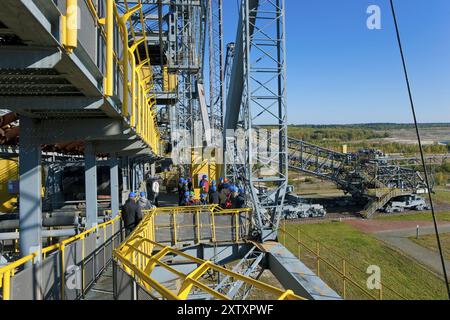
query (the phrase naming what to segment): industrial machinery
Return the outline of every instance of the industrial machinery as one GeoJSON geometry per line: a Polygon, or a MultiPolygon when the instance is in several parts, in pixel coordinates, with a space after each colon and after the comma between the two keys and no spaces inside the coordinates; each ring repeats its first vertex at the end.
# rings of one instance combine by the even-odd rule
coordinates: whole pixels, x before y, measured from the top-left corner
{"type": "Polygon", "coordinates": [[[312,218],[325,217],[327,213],[325,207],[319,204],[312,204],[303,198],[295,194],[293,186],[288,186],[287,192],[283,209],[283,215],[284,219],[288,220],[306,218],[312,218]]]}
{"type": "Polygon", "coordinates": [[[399,196],[416,194],[428,192],[425,182],[419,171],[393,163],[379,150],[361,150],[357,153],[341,153],[314,145],[297,139],[289,138],[288,142],[289,150],[289,169],[301,172],[334,182],[340,189],[358,199],[365,199],[367,205],[361,214],[366,218],[372,217],[375,212],[381,209],[392,199],[399,196]]]}
{"type": "MultiPolygon", "coordinates": [[[[57,0],[3,0],[0,11],[0,108],[8,110],[8,130],[2,139],[8,146],[6,153],[18,152],[18,213],[4,221],[13,261],[0,269],[0,298],[5,299],[94,299],[100,290],[92,290],[102,276],[115,290],[109,293],[116,299],[143,300],[170,299],[247,299],[255,288],[275,299],[315,299],[341,300],[342,296],[320,277],[320,251],[317,256],[316,273],[280,242],[281,220],[287,211],[296,216],[325,215],[323,207],[305,204],[288,189],[289,167],[334,181],[342,189],[355,196],[368,196],[370,190],[385,190],[381,193],[374,192],[378,206],[367,208],[367,216],[390,201],[393,191],[410,192],[424,185],[416,171],[378,163],[376,159],[360,161],[357,156],[339,153],[289,138],[287,132],[285,0],[240,0],[236,39],[224,55],[222,0],[57,0]],[[124,231],[119,208],[130,192],[144,190],[146,177],[154,177],[159,166],[161,173],[176,166],[178,175],[193,177],[196,188],[204,175],[213,180],[225,175],[245,191],[249,208],[223,209],[215,205],[176,207],[176,194],[172,206],[145,211],[141,223],[130,233],[124,231]],[[269,270],[281,285],[281,289],[260,281],[263,270],[269,270]],[[107,192],[107,209],[100,202],[99,182],[107,192]],[[70,196],[83,207],[58,207],[70,201],[70,196]],[[50,179],[43,180],[42,169],[46,161],[50,179]],[[69,155],[75,163],[59,162],[69,155]],[[72,188],[64,194],[63,181],[72,188]],[[170,165],[162,165],[166,158],[171,158],[170,165]],[[58,234],[64,241],[52,241],[58,234]],[[113,277],[104,276],[111,268],[113,277]],[[43,181],[48,192],[42,193],[43,181]]],[[[343,276],[345,289],[351,282],[349,273],[343,276]]],[[[174,181],[173,172],[164,178],[174,181]]],[[[373,299],[373,294],[362,288],[373,299]]]]}
{"type": "Polygon", "coordinates": [[[389,201],[382,210],[383,212],[387,213],[402,212],[406,210],[412,210],[419,211],[430,210],[430,206],[426,202],[423,197],[416,195],[407,195],[403,196],[397,197],[389,201]]]}

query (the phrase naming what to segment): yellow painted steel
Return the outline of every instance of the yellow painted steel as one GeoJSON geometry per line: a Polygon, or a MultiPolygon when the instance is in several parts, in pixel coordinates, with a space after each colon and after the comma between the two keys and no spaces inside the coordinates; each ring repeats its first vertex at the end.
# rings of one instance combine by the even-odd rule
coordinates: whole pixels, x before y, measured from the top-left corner
{"type": "Polygon", "coordinates": [[[221,172],[220,171],[220,166],[216,165],[214,159],[204,159],[203,154],[203,148],[201,147],[199,148],[192,148],[191,153],[192,160],[191,169],[196,197],[198,198],[200,197],[201,189],[200,190],[199,185],[202,176],[207,174],[209,181],[215,180],[218,181],[220,177],[221,172]]]}
{"type": "MultiPolygon", "coordinates": [[[[61,273],[64,274],[65,270],[64,260],[65,248],[68,245],[76,241],[81,240],[83,244],[82,257],[82,261],[85,258],[84,243],[86,236],[92,234],[98,230],[105,229],[108,225],[112,225],[120,219],[120,216],[117,217],[105,223],[96,226],[77,235],[65,240],[60,243],[42,249],[41,253],[36,252],[17,260],[10,264],[1,268],[0,269],[0,287],[2,290],[2,294],[3,300],[9,300],[11,291],[11,279],[16,273],[17,269],[29,262],[33,263],[38,256],[42,255],[44,260],[50,252],[60,251],[62,258],[62,266],[61,273]]],[[[64,277],[61,277],[62,281],[60,289],[61,291],[61,297],[64,297],[64,277]]]]}
{"type": "Polygon", "coordinates": [[[66,0],[66,16],[64,20],[65,24],[65,41],[64,45],[66,49],[71,54],[77,46],[78,42],[78,4],[78,0],[66,0]]]}
{"type": "Polygon", "coordinates": [[[18,172],[18,158],[12,159],[0,159],[0,212],[11,212],[14,208],[14,203],[17,203],[17,195],[9,194],[8,189],[8,183],[11,181],[16,181],[19,179],[18,172]]]}
{"type": "MultiPolygon", "coordinates": [[[[124,0],[125,13],[121,15],[114,0],[106,0],[106,16],[100,19],[97,7],[92,0],[85,0],[100,32],[101,36],[105,39],[106,63],[104,78],[104,97],[120,96],[119,90],[121,89],[122,115],[125,119],[147,145],[152,149],[154,153],[159,154],[159,143],[160,137],[155,110],[156,100],[154,89],[153,76],[148,46],[145,40],[147,36],[145,30],[135,31],[131,19],[132,15],[140,20],[141,25],[146,25],[145,16],[142,11],[142,0],[135,1],[136,5],[132,7],[129,6],[128,1],[124,0]],[[114,42],[116,38],[120,39],[123,49],[121,53],[114,50],[119,45],[114,42]],[[118,87],[117,82],[120,78],[123,82],[122,89],[118,87]],[[115,30],[119,30],[117,36],[115,34],[115,30]],[[117,74],[113,75],[116,68],[117,74]]],[[[68,48],[67,40],[75,34],[68,35],[68,28],[63,28],[63,45],[68,48]]],[[[65,0],[69,3],[77,0],[65,0]]],[[[67,20],[67,16],[62,16],[63,20],[67,20]]],[[[63,25],[68,26],[68,22],[63,25]]]]}
{"type": "Polygon", "coordinates": [[[175,92],[178,86],[178,78],[176,74],[173,74],[169,73],[168,68],[167,66],[164,66],[163,71],[163,86],[164,92],[175,92]]]}
{"type": "Polygon", "coordinates": [[[159,295],[162,299],[179,300],[186,300],[195,288],[207,294],[216,299],[225,300],[229,299],[224,292],[218,292],[202,281],[202,276],[210,272],[215,272],[233,278],[237,281],[242,281],[246,284],[258,288],[280,300],[290,299],[295,300],[304,299],[291,291],[279,289],[257,280],[239,274],[205,260],[194,257],[172,247],[160,244],[155,241],[155,217],[162,215],[169,215],[174,218],[172,224],[176,221],[176,215],[192,213],[197,216],[196,221],[197,236],[195,240],[200,241],[198,235],[199,212],[215,214],[224,214],[239,217],[240,214],[249,213],[250,209],[238,210],[222,210],[217,206],[205,206],[203,207],[183,207],[163,208],[147,211],[143,220],[133,233],[114,252],[114,257],[123,270],[133,276],[136,282],[153,295],[159,295]],[[181,284],[177,290],[169,289],[152,277],[153,272],[157,266],[164,269],[178,278],[181,284]],[[197,265],[196,269],[187,274],[178,271],[167,262],[169,255],[197,265]]]}
{"type": "Polygon", "coordinates": [[[106,19],[105,17],[106,25],[106,65],[105,88],[105,93],[104,91],[105,96],[112,96],[114,87],[114,0],[106,0],[106,19]]]}

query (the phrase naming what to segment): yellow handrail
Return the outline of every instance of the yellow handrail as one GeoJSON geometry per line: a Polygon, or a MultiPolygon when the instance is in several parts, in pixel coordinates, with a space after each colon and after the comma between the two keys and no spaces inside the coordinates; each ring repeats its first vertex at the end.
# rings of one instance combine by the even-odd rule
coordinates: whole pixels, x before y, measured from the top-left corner
{"type": "MultiPolygon", "coordinates": [[[[105,228],[109,225],[114,223],[120,219],[120,216],[119,216],[111,220],[102,224],[96,226],[81,233],[63,241],[59,243],[42,249],[41,252],[35,252],[27,256],[21,258],[1,268],[0,269],[0,288],[3,288],[3,300],[9,300],[10,296],[10,279],[15,275],[16,269],[24,265],[30,261],[34,263],[34,261],[41,253],[44,260],[48,254],[58,250],[64,254],[64,250],[66,246],[78,240],[83,239],[88,235],[100,229],[105,228]]],[[[62,285],[62,292],[64,290],[62,285]]],[[[62,270],[64,271],[64,267],[62,270]]]]}
{"type": "MultiPolygon", "coordinates": [[[[200,208],[212,214],[231,214],[238,215],[243,212],[248,213],[249,209],[239,210],[221,210],[216,206],[207,206],[203,207],[184,207],[164,208],[147,211],[143,220],[124,242],[114,252],[114,256],[122,269],[129,274],[145,289],[150,293],[157,292],[163,299],[178,300],[184,300],[188,298],[194,287],[216,299],[225,300],[229,299],[224,292],[217,291],[200,281],[203,275],[211,271],[219,273],[245,283],[273,295],[276,299],[285,300],[306,300],[290,291],[279,289],[262,282],[234,272],[205,260],[192,256],[174,248],[163,245],[155,241],[154,226],[154,217],[160,214],[169,214],[173,215],[182,214],[184,210],[198,215],[200,208]],[[176,291],[171,290],[152,278],[152,273],[158,265],[175,276],[182,282],[180,286],[176,291]],[[198,266],[195,270],[187,274],[177,270],[166,262],[168,255],[177,256],[198,266]]],[[[197,227],[199,221],[197,217],[197,227]]]]}
{"type": "MultiPolygon", "coordinates": [[[[101,36],[105,39],[105,52],[106,56],[103,93],[106,98],[116,95],[115,90],[114,61],[117,65],[119,74],[116,79],[122,78],[123,82],[122,110],[121,115],[130,125],[147,145],[152,149],[155,154],[159,154],[159,146],[160,136],[155,109],[156,103],[156,98],[154,90],[153,75],[145,27],[146,22],[142,7],[142,0],[138,0],[136,6],[130,7],[127,1],[124,1],[125,11],[121,14],[114,0],[106,0],[105,17],[99,17],[98,8],[92,0],[84,0],[90,13],[95,21],[96,26],[100,31],[101,36]],[[115,51],[115,37],[114,33],[117,28],[123,48],[121,53],[115,51]],[[139,19],[142,30],[136,31],[134,25],[130,20],[139,19]],[[138,49],[141,45],[144,49],[144,58],[138,49]]],[[[77,46],[78,40],[78,0],[66,0],[67,11],[62,16],[62,44],[68,53],[72,53],[77,46]]]]}

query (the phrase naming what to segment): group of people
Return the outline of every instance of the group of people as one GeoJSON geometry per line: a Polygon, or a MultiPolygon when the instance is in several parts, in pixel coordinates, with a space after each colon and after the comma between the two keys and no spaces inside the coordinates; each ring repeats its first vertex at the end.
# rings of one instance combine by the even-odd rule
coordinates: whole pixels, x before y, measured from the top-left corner
{"type": "Polygon", "coordinates": [[[245,192],[243,189],[239,189],[225,178],[220,178],[219,183],[214,180],[210,182],[205,174],[199,182],[200,194],[200,199],[196,199],[193,180],[192,178],[184,179],[186,178],[180,178],[178,186],[179,202],[179,206],[189,206],[215,204],[225,209],[237,209],[245,207],[245,192]]]}
{"type": "MultiPolygon", "coordinates": [[[[193,180],[192,178],[185,179],[181,178],[178,185],[179,201],[179,206],[189,206],[214,204],[218,205],[224,209],[237,209],[244,208],[246,204],[244,189],[239,189],[225,178],[220,178],[219,183],[214,180],[210,182],[205,174],[199,182],[200,194],[200,199],[196,199],[193,180]]],[[[146,192],[130,192],[128,199],[122,207],[122,215],[127,237],[143,219],[143,211],[152,209],[156,207],[159,194],[159,182],[153,178],[147,186],[150,193],[151,200],[148,200],[146,192]]]]}

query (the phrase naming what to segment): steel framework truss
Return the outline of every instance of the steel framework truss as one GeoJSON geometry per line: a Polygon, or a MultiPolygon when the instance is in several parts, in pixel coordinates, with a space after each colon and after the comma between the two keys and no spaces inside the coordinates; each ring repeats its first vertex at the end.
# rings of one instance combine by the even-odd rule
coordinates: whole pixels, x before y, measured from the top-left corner
{"type": "Polygon", "coordinates": [[[210,72],[209,76],[210,84],[210,121],[212,129],[223,130],[223,120],[225,104],[224,61],[223,50],[224,46],[223,37],[223,6],[222,0],[209,0],[208,16],[209,22],[209,64],[210,72]]]}
{"type": "Polygon", "coordinates": [[[244,0],[241,4],[243,33],[243,92],[241,112],[245,144],[243,150],[246,184],[252,196],[255,207],[255,225],[263,240],[271,240],[276,238],[288,181],[287,129],[286,80],[285,21],[284,0],[263,0],[257,1],[256,5],[250,5],[251,0],[244,0]],[[261,139],[257,139],[256,133],[259,127],[269,128],[271,133],[261,139]],[[260,192],[262,186],[271,190],[266,193],[260,192]]]}
{"type": "Polygon", "coordinates": [[[321,178],[330,180],[337,184],[342,190],[355,196],[363,196],[367,194],[368,189],[382,189],[384,188],[397,189],[414,193],[421,189],[426,188],[424,180],[418,171],[393,164],[385,159],[362,159],[356,154],[347,154],[341,153],[314,145],[297,139],[288,138],[289,156],[289,165],[290,169],[304,172],[321,178]]]}

